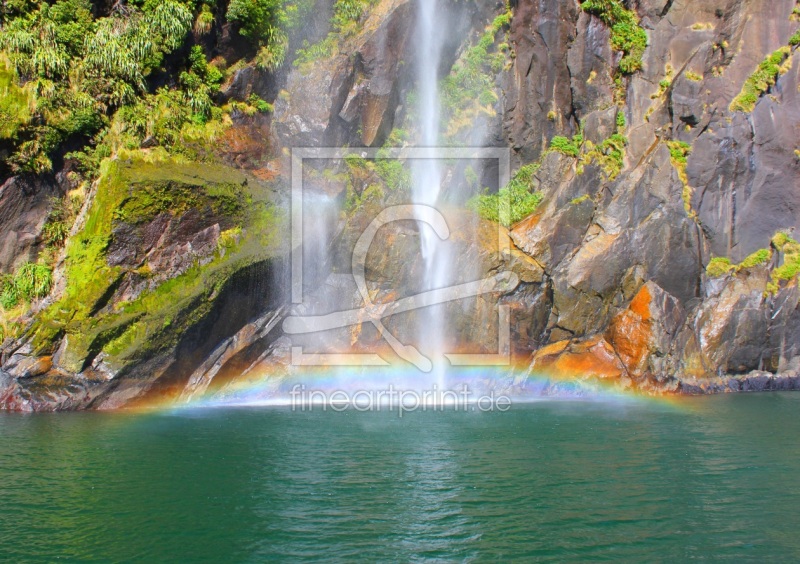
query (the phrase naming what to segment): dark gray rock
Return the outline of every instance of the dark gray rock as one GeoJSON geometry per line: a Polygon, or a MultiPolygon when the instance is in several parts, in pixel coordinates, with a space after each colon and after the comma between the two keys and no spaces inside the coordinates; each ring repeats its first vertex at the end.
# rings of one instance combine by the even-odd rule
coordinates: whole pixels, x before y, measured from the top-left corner
{"type": "Polygon", "coordinates": [[[52,209],[52,199],[63,197],[68,187],[67,182],[59,182],[53,177],[30,177],[17,176],[7,179],[0,187],[0,273],[10,272],[25,262],[35,260],[40,249],[42,229],[52,209]]]}

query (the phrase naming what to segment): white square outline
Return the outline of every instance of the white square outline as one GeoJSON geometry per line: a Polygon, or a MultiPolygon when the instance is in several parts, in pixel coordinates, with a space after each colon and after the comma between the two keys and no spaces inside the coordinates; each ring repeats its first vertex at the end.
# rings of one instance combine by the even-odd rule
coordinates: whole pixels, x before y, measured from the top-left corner
{"type": "MultiPolygon", "coordinates": [[[[398,160],[419,159],[470,160],[479,159],[488,160],[493,159],[498,162],[499,189],[510,183],[510,150],[506,148],[476,147],[468,148],[437,148],[432,158],[430,148],[365,148],[291,148],[291,258],[292,304],[303,304],[303,161],[307,159],[342,160],[354,154],[368,160],[398,160]]],[[[508,305],[498,305],[499,321],[498,352],[493,354],[444,354],[452,366],[508,366],[510,362],[510,309],[508,305]]],[[[389,366],[388,362],[379,355],[371,353],[335,353],[331,354],[303,353],[302,347],[292,346],[291,364],[297,366],[389,366]]],[[[510,251],[510,244],[504,228],[498,224],[498,250],[503,256],[510,251]]],[[[510,200],[504,197],[500,202],[500,215],[510,215],[510,200]]]]}

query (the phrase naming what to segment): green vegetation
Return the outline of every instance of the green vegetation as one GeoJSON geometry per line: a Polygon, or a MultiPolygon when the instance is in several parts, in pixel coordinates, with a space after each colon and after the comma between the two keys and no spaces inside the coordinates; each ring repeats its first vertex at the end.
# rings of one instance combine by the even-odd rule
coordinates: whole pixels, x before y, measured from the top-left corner
{"type": "Polygon", "coordinates": [[[729,258],[721,257],[712,258],[706,268],[706,272],[709,277],[714,278],[723,276],[729,273],[737,273],[741,271],[757,267],[768,263],[772,258],[772,250],[765,248],[757,251],[748,256],[739,265],[734,265],[729,258]]]}
{"type": "Polygon", "coordinates": [[[53,4],[41,3],[26,6],[24,11],[5,22],[0,39],[0,51],[4,52],[15,71],[35,98],[30,125],[20,128],[16,149],[8,163],[14,171],[42,172],[51,169],[50,153],[71,137],[86,138],[103,128],[103,116],[121,106],[132,103],[147,90],[146,77],[163,63],[164,56],[174,50],[182,43],[191,23],[192,13],[187,5],[176,0],[169,0],[126,6],[124,13],[93,19],[89,0],[59,0],[53,4]]]}
{"type": "Polygon", "coordinates": [[[686,172],[688,157],[691,153],[692,149],[688,143],[680,141],[673,140],[666,143],[670,153],[671,162],[676,171],[683,186],[682,197],[687,215],[692,219],[696,219],[697,215],[692,206],[691,199],[692,201],[693,189],[689,186],[688,176],[686,172]]]}
{"type": "MultiPolygon", "coordinates": [[[[314,7],[314,2],[310,0],[287,1],[283,0],[230,0],[226,14],[226,20],[238,24],[240,35],[248,38],[258,49],[255,59],[256,64],[261,68],[274,71],[284,64],[288,53],[290,32],[300,26],[314,7]]],[[[355,0],[348,0],[352,4],[355,0]]]]}
{"type": "Polygon", "coordinates": [[[647,46],[648,39],[645,30],[640,26],[638,15],[632,10],[626,9],[621,0],[587,0],[581,3],[582,10],[597,16],[607,25],[611,28],[611,45],[614,50],[623,52],[623,57],[619,64],[619,71],[623,74],[632,74],[643,67],[643,56],[647,46]]]}
{"type": "MultiPolygon", "coordinates": [[[[88,0],[58,0],[46,3],[20,2],[5,8],[0,51],[0,139],[10,139],[11,155],[0,166],[10,172],[44,173],[52,168],[51,158],[66,146],[79,147],[67,156],[77,160],[88,177],[96,176],[101,161],[122,151],[157,146],[195,159],[230,122],[226,114],[239,109],[238,103],[257,114],[271,111],[270,105],[261,99],[234,102],[224,108],[217,107],[217,94],[224,77],[225,61],[219,58],[211,65],[202,46],[196,45],[183,52],[191,27],[200,35],[211,31],[217,4],[198,0],[135,0],[114,3],[108,14],[88,0]],[[179,78],[156,90],[155,84],[164,84],[165,73],[179,78]],[[189,54],[186,58],[175,56],[179,51],[189,54]]],[[[256,65],[274,70],[284,62],[290,33],[299,27],[313,8],[313,0],[231,0],[223,17],[254,44],[256,65]]]]}
{"type": "Polygon", "coordinates": [[[22,266],[12,275],[0,275],[0,305],[4,309],[10,309],[23,302],[27,302],[47,296],[52,288],[52,272],[50,268],[41,264],[27,263],[22,266]]]}
{"type": "MultiPolygon", "coordinates": [[[[42,311],[29,332],[38,351],[46,351],[66,332],[70,337],[65,366],[79,371],[86,357],[101,350],[118,356],[138,348],[164,346],[176,338],[173,333],[207,311],[211,302],[207,300],[240,263],[271,252],[277,219],[274,211],[264,201],[255,201],[245,190],[246,178],[237,171],[226,167],[196,163],[183,164],[170,160],[151,163],[139,159],[131,161],[109,160],[103,162],[97,188],[97,195],[88,213],[83,229],[67,241],[64,267],[66,286],[58,302],[42,311]],[[103,309],[117,283],[130,273],[124,267],[108,265],[107,255],[113,229],[122,222],[132,225],[144,225],[162,213],[178,216],[194,208],[221,217],[224,230],[218,242],[219,251],[211,263],[204,266],[196,264],[183,274],[165,281],[131,301],[116,304],[112,311],[103,309]],[[245,238],[244,230],[252,229],[253,236],[245,238]]],[[[147,278],[153,275],[146,262],[136,273],[147,278]]]]}
{"type": "MultiPolygon", "coordinates": [[[[659,90],[655,93],[649,97],[654,100],[659,98],[663,96],[669,89],[671,87],[674,76],[674,69],[671,64],[667,64],[665,70],[665,78],[659,81],[659,90]]],[[[653,107],[648,111],[652,111],[653,107]]]]}
{"type": "Polygon", "coordinates": [[[467,207],[485,219],[499,223],[506,227],[510,227],[536,211],[543,198],[543,194],[539,191],[534,191],[535,183],[534,175],[541,166],[537,163],[533,163],[520,168],[508,185],[495,194],[478,194],[467,202],[467,207]]]}
{"type": "Polygon", "coordinates": [[[672,161],[676,164],[685,167],[688,161],[688,157],[691,153],[691,147],[688,143],[680,141],[668,141],[667,144],[672,161]]]}
{"type": "Polygon", "coordinates": [[[586,151],[581,160],[581,166],[596,164],[601,167],[609,180],[614,180],[620,173],[624,166],[625,149],[628,142],[627,138],[621,133],[618,132],[613,134],[598,145],[594,145],[588,141],[585,144],[586,151]]]}
{"type": "Polygon", "coordinates": [[[782,47],[771,54],[761,63],[756,70],[745,82],[741,91],[730,104],[730,110],[748,113],[753,111],[760,97],[775,84],[779,75],[784,73],[789,69],[783,64],[791,52],[790,47],[782,47]]]}
{"type": "Polygon", "coordinates": [[[771,248],[758,250],[746,258],[738,265],[733,265],[728,258],[715,258],[710,261],[706,270],[708,276],[714,278],[730,273],[737,273],[743,270],[767,264],[772,260],[775,252],[780,253],[783,258],[782,264],[772,269],[771,274],[771,279],[767,286],[767,294],[774,294],[778,292],[782,283],[795,279],[800,273],[800,244],[784,232],[779,232],[771,239],[771,248]]]}
{"type": "Polygon", "coordinates": [[[783,255],[783,264],[772,271],[772,282],[770,288],[771,291],[775,292],[779,289],[781,281],[789,281],[800,275],[800,244],[784,232],[779,232],[772,240],[772,246],[783,255]]]}
{"type": "Polygon", "coordinates": [[[446,136],[451,139],[455,138],[460,131],[473,125],[475,119],[482,114],[494,115],[493,105],[499,100],[495,90],[495,76],[502,70],[506,60],[507,45],[494,48],[498,33],[510,24],[512,11],[507,7],[505,12],[497,16],[487,28],[476,45],[469,48],[461,55],[448,76],[443,79],[440,85],[444,118],[448,124],[446,136]]]}
{"type": "Polygon", "coordinates": [[[623,134],[627,124],[625,116],[620,109],[615,116],[616,131],[608,138],[596,145],[590,141],[584,139],[582,123],[579,130],[571,139],[561,136],[555,136],[551,140],[548,152],[557,152],[579,160],[577,170],[578,174],[582,174],[585,166],[594,164],[600,167],[609,180],[614,180],[621,172],[624,166],[625,149],[628,143],[628,138],[623,134]]]}
{"type": "Polygon", "coordinates": [[[725,275],[732,271],[736,271],[736,266],[732,264],[730,259],[725,257],[715,257],[710,260],[706,268],[706,274],[711,278],[717,278],[725,275]]]}
{"type": "Polygon", "coordinates": [[[377,0],[336,0],[333,7],[333,14],[331,18],[331,31],[324,39],[312,45],[305,39],[303,43],[303,47],[297,51],[293,64],[298,67],[329,58],[335,54],[340,41],[352,35],[355,31],[357,23],[370,6],[375,4],[377,0]]]}
{"type": "Polygon", "coordinates": [[[347,169],[345,174],[338,175],[334,177],[347,183],[345,211],[351,211],[369,201],[381,201],[388,196],[405,193],[410,190],[412,181],[411,173],[407,165],[400,160],[388,157],[384,150],[390,147],[399,146],[400,140],[406,135],[404,130],[393,130],[383,148],[377,154],[376,158],[368,160],[356,154],[349,154],[344,159],[347,169]],[[355,188],[356,184],[364,187],[359,195],[355,188]]]}
{"type": "Polygon", "coordinates": [[[35,102],[35,98],[29,90],[22,88],[19,84],[19,79],[15,70],[11,65],[7,57],[0,57],[0,139],[8,139],[14,137],[19,129],[29,123],[31,116],[31,110],[35,102]]]}
{"type": "Polygon", "coordinates": [[[200,46],[193,46],[189,56],[189,69],[180,74],[179,81],[184,89],[184,97],[196,121],[204,122],[211,116],[213,104],[212,95],[219,91],[219,87],[223,80],[223,75],[217,68],[208,64],[204,52],[200,46]]]}
{"type": "Polygon", "coordinates": [[[770,249],[760,249],[747,257],[739,264],[738,269],[747,269],[762,265],[768,262],[772,256],[770,249]]]}
{"type": "Polygon", "coordinates": [[[581,146],[583,143],[583,139],[582,134],[578,133],[571,140],[562,136],[555,136],[551,139],[550,150],[561,153],[568,156],[577,158],[580,154],[581,146]]]}
{"type": "Polygon", "coordinates": [[[42,229],[42,238],[47,250],[51,253],[56,249],[63,247],[69,235],[70,230],[77,216],[82,202],[80,195],[68,195],[63,198],[53,198],[51,202],[51,210],[42,229]]]}
{"type": "Polygon", "coordinates": [[[696,82],[700,82],[703,80],[703,76],[700,74],[696,73],[692,71],[686,71],[685,74],[686,78],[691,81],[696,82]]]}

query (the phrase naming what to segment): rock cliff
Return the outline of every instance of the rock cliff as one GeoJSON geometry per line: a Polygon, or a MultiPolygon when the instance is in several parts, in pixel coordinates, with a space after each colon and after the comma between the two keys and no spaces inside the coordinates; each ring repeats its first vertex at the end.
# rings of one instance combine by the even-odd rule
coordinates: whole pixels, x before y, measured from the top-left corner
{"type": "MultiPolygon", "coordinates": [[[[518,0],[508,3],[442,2],[442,22],[448,29],[442,78],[447,144],[509,148],[514,172],[512,183],[537,196],[536,203],[509,218],[452,215],[453,224],[479,221],[478,234],[502,221],[509,251],[488,250],[482,240],[457,239],[464,265],[485,274],[509,267],[522,282],[489,299],[510,306],[513,353],[529,373],[601,379],[653,393],[695,393],[796,388],[800,366],[800,245],[793,238],[800,221],[800,5],[794,0],[588,0],[518,0]]],[[[93,183],[76,176],[68,159],[49,174],[8,176],[0,189],[0,272],[9,273],[43,253],[54,201],[80,185],[87,195],[55,263],[52,291],[16,317],[2,347],[0,406],[9,409],[113,408],[158,395],[188,397],[231,380],[256,361],[278,363],[286,348],[279,329],[288,290],[285,268],[288,242],[280,209],[286,206],[290,171],[287,151],[294,147],[351,147],[354,157],[311,172],[309,180],[343,206],[331,252],[345,252],[352,238],[382,206],[398,201],[409,183],[405,172],[359,158],[357,148],[407,145],[414,129],[414,1],[375,0],[347,24],[337,18],[337,2],[317,1],[304,34],[291,32],[287,60],[269,71],[259,67],[254,51],[231,40],[235,27],[215,20],[210,51],[239,60],[221,85],[216,101],[227,104],[230,120],[210,146],[192,147],[188,160],[173,157],[151,164],[163,141],[144,139],[134,152],[112,154],[93,183]]],[[[446,173],[445,192],[457,205],[458,186],[470,185],[470,203],[503,191],[490,164],[453,164],[446,173]]],[[[367,265],[373,282],[413,277],[415,264],[396,264],[400,244],[414,244],[415,230],[401,225],[367,265]]],[[[474,336],[476,317],[462,316],[458,331],[474,336]]],[[[367,347],[369,332],[351,339],[367,347]]]]}

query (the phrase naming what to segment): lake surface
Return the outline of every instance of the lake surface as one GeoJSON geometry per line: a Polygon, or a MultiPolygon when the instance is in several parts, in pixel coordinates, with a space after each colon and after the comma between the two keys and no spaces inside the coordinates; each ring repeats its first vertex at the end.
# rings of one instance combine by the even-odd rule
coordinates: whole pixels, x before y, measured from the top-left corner
{"type": "Polygon", "coordinates": [[[283,408],[226,408],[148,413],[0,415],[0,560],[184,561],[343,560],[391,561],[578,560],[657,560],[800,561],[800,394],[788,393],[687,399],[674,404],[645,401],[552,402],[513,406],[509,412],[422,412],[406,414],[355,411],[295,413],[283,408]]]}

